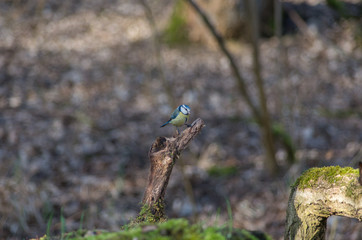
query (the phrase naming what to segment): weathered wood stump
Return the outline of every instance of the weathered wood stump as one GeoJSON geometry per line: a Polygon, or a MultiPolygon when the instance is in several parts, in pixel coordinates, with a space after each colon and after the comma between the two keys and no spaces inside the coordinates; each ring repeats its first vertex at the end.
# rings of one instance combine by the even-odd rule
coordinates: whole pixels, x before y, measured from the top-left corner
{"type": "Polygon", "coordinates": [[[142,202],[143,205],[136,222],[158,222],[165,219],[164,206],[164,198],[169,179],[174,165],[182,152],[188,145],[191,140],[198,134],[205,125],[202,119],[198,118],[186,129],[178,136],[170,138],[162,137],[158,137],[153,144],[149,152],[150,170],[148,180],[148,184],[146,188],[142,202]]]}
{"type": "Polygon", "coordinates": [[[358,170],[349,167],[343,168],[336,165],[331,167],[317,168],[312,168],[303,173],[293,186],[289,199],[287,213],[285,239],[301,239],[306,240],[315,239],[313,240],[325,239],[326,225],[328,217],[334,215],[344,216],[357,219],[362,222],[362,187],[358,181],[359,175],[358,170]]]}

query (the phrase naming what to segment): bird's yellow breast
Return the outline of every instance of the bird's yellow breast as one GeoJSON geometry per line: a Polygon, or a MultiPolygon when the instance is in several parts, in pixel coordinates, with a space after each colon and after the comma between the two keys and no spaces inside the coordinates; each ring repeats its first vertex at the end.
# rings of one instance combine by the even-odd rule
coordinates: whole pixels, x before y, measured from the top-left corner
{"type": "Polygon", "coordinates": [[[189,116],[184,114],[181,112],[180,112],[177,117],[171,120],[170,123],[177,127],[179,127],[185,124],[188,119],[189,116]]]}

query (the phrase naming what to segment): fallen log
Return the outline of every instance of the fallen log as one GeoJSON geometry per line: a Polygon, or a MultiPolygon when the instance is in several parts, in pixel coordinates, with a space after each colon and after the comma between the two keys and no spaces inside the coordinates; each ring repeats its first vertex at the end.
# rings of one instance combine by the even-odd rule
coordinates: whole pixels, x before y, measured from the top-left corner
{"type": "Polygon", "coordinates": [[[344,168],[337,166],[330,166],[332,167],[314,168],[309,169],[300,176],[292,187],[288,203],[286,225],[284,239],[325,239],[325,235],[327,222],[327,218],[333,215],[343,216],[357,219],[362,222],[362,187],[358,181],[359,176],[358,169],[354,169],[349,167],[344,168]]]}

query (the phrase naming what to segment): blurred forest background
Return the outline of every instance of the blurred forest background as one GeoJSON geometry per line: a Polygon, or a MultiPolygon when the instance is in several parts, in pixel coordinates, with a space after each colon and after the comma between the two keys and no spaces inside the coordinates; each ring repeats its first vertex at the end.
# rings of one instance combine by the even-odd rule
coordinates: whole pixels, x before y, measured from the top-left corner
{"type": "MultiPolygon", "coordinates": [[[[0,239],[16,239],[34,237],[75,230],[79,228],[117,230],[138,213],[149,170],[148,151],[156,136],[173,136],[173,127],[158,128],[179,104],[188,104],[191,108],[191,122],[200,116],[207,125],[180,158],[173,171],[166,195],[166,212],[170,218],[185,217],[194,222],[201,222],[207,225],[223,225],[232,219],[234,227],[265,231],[276,239],[282,239],[290,184],[307,168],[334,165],[357,167],[356,163],[362,158],[362,17],[360,1],[287,0],[275,5],[274,1],[263,1],[271,5],[262,7],[260,0],[255,8],[261,17],[259,47],[260,70],[274,135],[275,158],[279,173],[271,175],[266,163],[261,130],[255,117],[244,100],[226,57],[219,49],[212,36],[186,1],[83,0],[77,1],[40,0],[36,1],[14,0],[2,0],[0,6],[0,239]],[[296,160],[292,165],[288,159],[293,154],[296,160]]],[[[253,50],[248,19],[243,1],[197,0],[222,35],[243,77],[252,101],[258,103],[258,90],[254,79],[253,50]]],[[[332,216],[328,221],[328,239],[362,239],[362,224],[356,220],[332,216]]]]}

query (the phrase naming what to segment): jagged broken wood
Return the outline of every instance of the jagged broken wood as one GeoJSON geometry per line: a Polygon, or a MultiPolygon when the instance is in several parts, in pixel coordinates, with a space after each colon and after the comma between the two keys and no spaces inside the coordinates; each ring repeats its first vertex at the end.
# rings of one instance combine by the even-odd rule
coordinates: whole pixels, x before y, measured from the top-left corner
{"type": "Polygon", "coordinates": [[[143,206],[138,217],[137,222],[157,222],[165,218],[164,207],[164,198],[169,179],[174,165],[183,150],[187,147],[190,142],[201,130],[206,125],[202,119],[198,118],[186,129],[178,136],[169,138],[163,137],[158,137],[153,144],[149,152],[150,170],[147,187],[146,188],[142,202],[143,206]]]}

